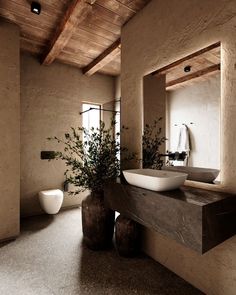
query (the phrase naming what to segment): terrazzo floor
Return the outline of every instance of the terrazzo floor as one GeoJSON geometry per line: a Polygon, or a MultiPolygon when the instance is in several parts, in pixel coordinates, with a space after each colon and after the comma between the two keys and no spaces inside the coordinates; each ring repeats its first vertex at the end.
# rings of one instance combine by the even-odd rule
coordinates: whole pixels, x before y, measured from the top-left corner
{"type": "Polygon", "coordinates": [[[119,257],[115,250],[100,252],[94,252],[84,247],[82,243],[82,237],[80,209],[75,209],[64,211],[55,216],[44,215],[25,219],[22,222],[21,235],[17,240],[4,244],[0,244],[0,295],[74,295],[78,294],[87,295],[103,295],[107,294],[112,295],[144,294],[167,295],[197,295],[204,294],[156,262],[144,255],[140,255],[140,257],[129,259],[119,257]]]}

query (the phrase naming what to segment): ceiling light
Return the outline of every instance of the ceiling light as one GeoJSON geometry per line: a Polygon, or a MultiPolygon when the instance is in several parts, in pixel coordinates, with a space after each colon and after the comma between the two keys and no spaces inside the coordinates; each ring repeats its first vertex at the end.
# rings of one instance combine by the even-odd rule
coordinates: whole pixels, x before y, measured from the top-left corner
{"type": "Polygon", "coordinates": [[[184,67],[184,72],[190,72],[191,70],[191,66],[189,65],[184,67]]]}
{"type": "Polygon", "coordinates": [[[31,12],[36,14],[39,15],[41,11],[41,6],[38,2],[34,2],[34,0],[31,4],[31,12]]]}

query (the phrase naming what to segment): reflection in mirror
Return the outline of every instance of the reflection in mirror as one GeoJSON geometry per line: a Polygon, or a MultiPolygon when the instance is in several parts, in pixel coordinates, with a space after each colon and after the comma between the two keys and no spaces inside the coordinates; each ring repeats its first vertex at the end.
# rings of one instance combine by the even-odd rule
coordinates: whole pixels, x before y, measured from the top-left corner
{"type": "Polygon", "coordinates": [[[219,183],[220,179],[220,109],[221,92],[220,57],[220,42],[200,50],[153,73],[144,77],[144,100],[143,104],[144,108],[144,124],[151,124],[156,118],[163,117],[161,125],[162,131],[162,135],[166,136],[167,140],[162,146],[160,153],[164,159],[164,166],[161,168],[171,170],[182,172],[186,172],[189,180],[211,183],[219,183]]]}

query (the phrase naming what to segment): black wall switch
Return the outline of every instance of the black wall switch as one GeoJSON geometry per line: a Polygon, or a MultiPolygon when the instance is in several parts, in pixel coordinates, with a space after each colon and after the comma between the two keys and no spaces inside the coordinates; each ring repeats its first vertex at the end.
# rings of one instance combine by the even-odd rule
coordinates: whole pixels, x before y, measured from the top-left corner
{"type": "Polygon", "coordinates": [[[46,160],[55,159],[55,155],[57,154],[53,151],[41,151],[41,158],[42,160],[46,160]]]}

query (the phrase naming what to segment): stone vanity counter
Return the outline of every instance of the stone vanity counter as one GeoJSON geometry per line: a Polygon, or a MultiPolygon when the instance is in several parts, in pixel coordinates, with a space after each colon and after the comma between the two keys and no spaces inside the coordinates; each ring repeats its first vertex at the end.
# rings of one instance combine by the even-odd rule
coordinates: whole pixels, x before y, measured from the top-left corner
{"type": "Polygon", "coordinates": [[[118,179],[116,182],[108,182],[105,189],[105,198],[108,205],[111,209],[119,212],[131,219],[147,227],[171,238],[200,253],[204,253],[232,236],[236,233],[236,196],[234,195],[183,186],[179,189],[171,191],[161,192],[156,192],[121,183],[118,179]]]}

